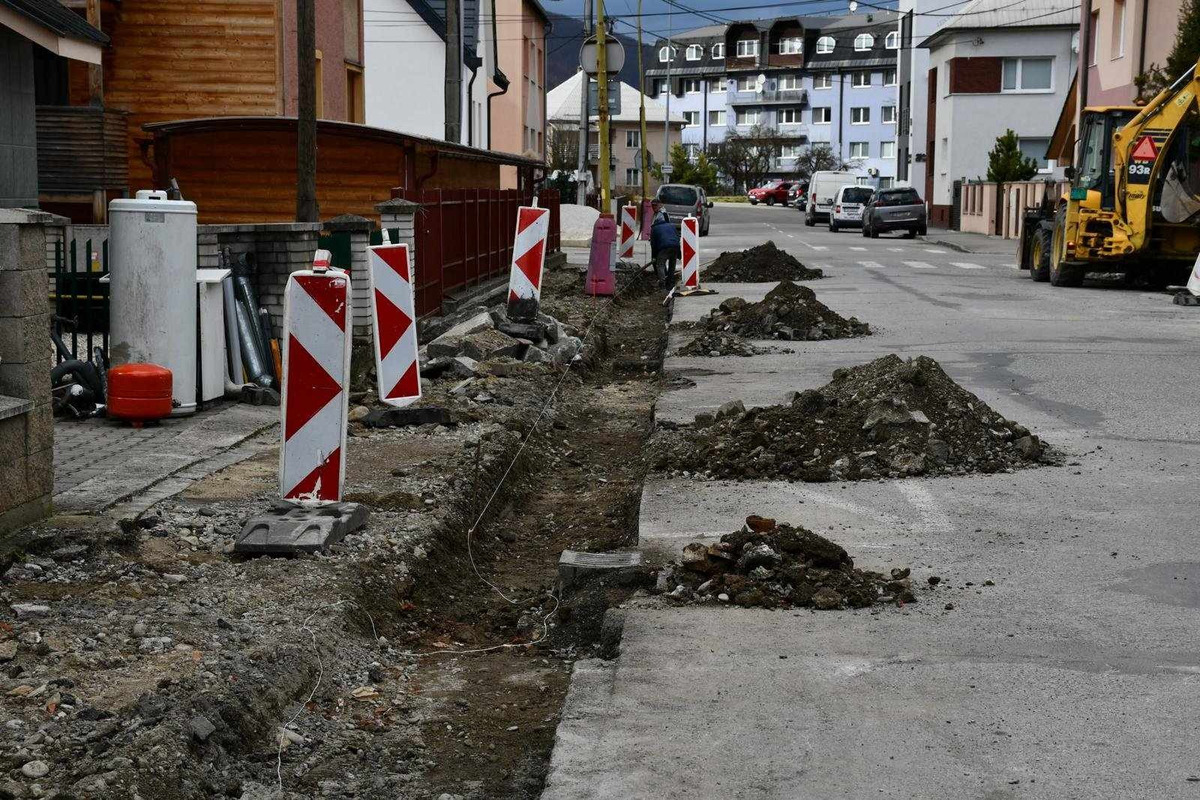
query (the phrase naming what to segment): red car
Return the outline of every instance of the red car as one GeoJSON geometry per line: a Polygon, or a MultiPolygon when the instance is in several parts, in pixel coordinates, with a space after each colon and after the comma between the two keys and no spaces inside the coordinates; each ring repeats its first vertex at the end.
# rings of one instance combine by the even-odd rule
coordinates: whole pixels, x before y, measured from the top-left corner
{"type": "Polygon", "coordinates": [[[773,206],[777,203],[786,204],[788,199],[788,192],[794,182],[781,180],[772,180],[763,186],[751,190],[746,194],[751,205],[757,205],[760,201],[769,206],[773,206]]]}

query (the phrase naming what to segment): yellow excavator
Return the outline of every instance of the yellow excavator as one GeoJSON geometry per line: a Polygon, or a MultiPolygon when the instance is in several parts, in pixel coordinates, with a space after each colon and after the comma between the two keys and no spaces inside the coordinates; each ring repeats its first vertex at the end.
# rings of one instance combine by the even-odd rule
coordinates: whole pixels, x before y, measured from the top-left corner
{"type": "Polygon", "coordinates": [[[1034,281],[1047,281],[1056,286],[1079,286],[1088,272],[1124,273],[1128,281],[1156,287],[1185,282],[1200,250],[1200,117],[1197,97],[1200,92],[1200,61],[1195,67],[1143,106],[1088,107],[1081,112],[1078,165],[1066,172],[1072,186],[1056,201],[1025,211],[1019,255],[1021,269],[1028,269],[1034,281]]]}

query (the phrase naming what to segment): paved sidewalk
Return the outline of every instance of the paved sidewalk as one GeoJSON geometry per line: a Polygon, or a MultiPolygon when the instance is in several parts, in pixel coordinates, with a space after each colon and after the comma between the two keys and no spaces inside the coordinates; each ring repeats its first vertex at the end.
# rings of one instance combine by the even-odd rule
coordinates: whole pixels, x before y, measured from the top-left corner
{"type": "Polygon", "coordinates": [[[1015,261],[1018,245],[1017,241],[994,236],[986,236],[981,234],[935,228],[929,228],[927,235],[923,238],[931,243],[957,250],[961,252],[989,254],[1012,255],[1015,261]]]}
{"type": "Polygon", "coordinates": [[[55,474],[54,507],[58,512],[97,513],[104,511],[197,464],[214,458],[260,432],[277,425],[279,416],[278,407],[221,403],[189,417],[172,418],[140,429],[106,419],[92,419],[84,421],[57,420],[55,426],[54,462],[55,474]]]}

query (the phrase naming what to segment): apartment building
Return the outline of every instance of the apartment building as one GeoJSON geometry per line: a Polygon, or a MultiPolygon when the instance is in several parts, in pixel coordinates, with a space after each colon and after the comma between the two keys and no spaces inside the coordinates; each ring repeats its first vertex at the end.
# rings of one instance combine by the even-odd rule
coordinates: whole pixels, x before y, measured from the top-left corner
{"type": "Polygon", "coordinates": [[[899,47],[896,13],[882,11],[838,17],[803,16],[747,21],[701,28],[655,43],[656,63],[645,72],[650,83],[649,94],[684,118],[683,142],[694,154],[722,141],[729,131],[749,132],[756,125],[772,128],[781,146],[772,174],[782,177],[794,172],[798,157],[813,143],[826,143],[846,161],[878,178],[880,185],[889,186],[895,178],[897,54],[899,47]]]}

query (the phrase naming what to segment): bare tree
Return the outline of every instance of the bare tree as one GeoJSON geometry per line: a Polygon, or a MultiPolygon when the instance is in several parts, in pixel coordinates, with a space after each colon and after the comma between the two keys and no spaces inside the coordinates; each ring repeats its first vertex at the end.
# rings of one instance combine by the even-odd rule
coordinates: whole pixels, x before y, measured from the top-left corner
{"type": "Polygon", "coordinates": [[[574,172],[577,167],[579,148],[578,136],[574,129],[564,129],[557,127],[552,127],[550,132],[549,141],[548,163],[550,170],[561,170],[574,172]]]}
{"type": "Polygon", "coordinates": [[[726,178],[733,182],[736,192],[743,192],[763,183],[780,152],[781,140],[777,132],[768,126],[756,125],[745,134],[735,131],[728,133],[722,143],[710,147],[710,160],[726,178]]]}
{"type": "Polygon", "coordinates": [[[805,149],[796,161],[795,168],[796,177],[801,180],[808,180],[814,172],[841,170],[849,166],[828,143],[815,143],[805,149]]]}

